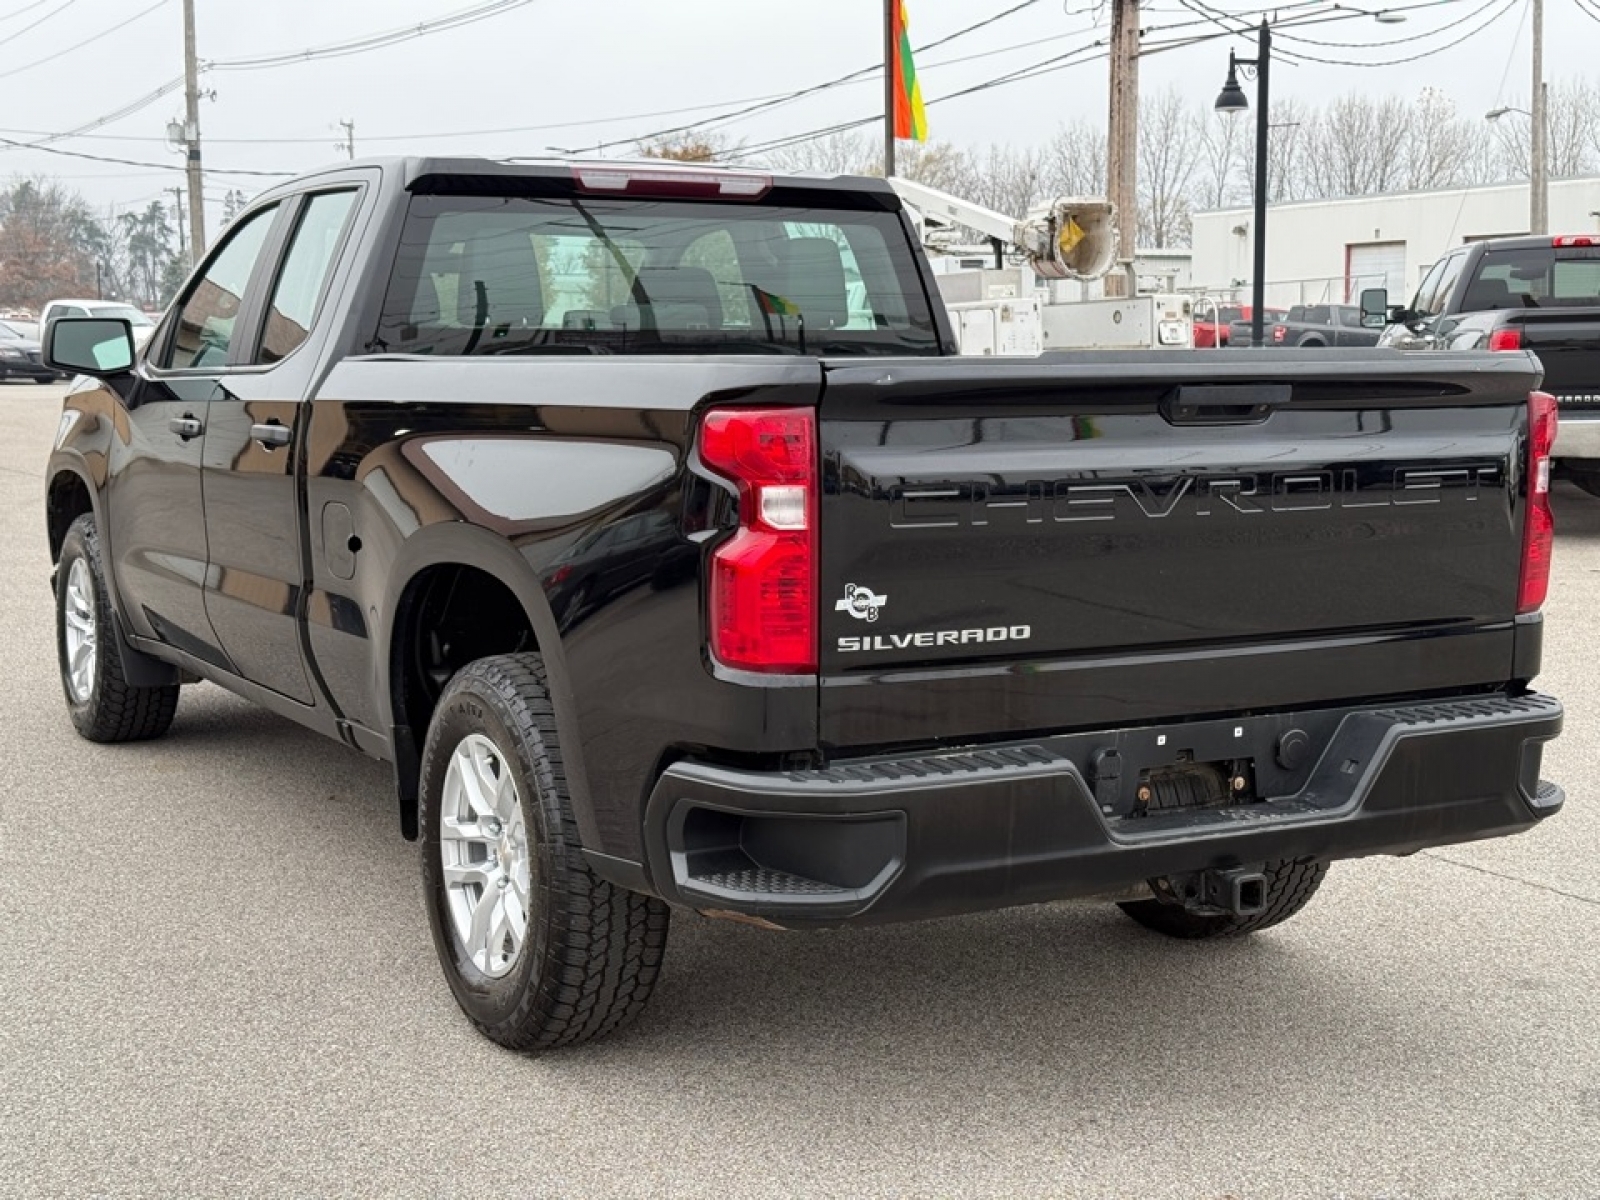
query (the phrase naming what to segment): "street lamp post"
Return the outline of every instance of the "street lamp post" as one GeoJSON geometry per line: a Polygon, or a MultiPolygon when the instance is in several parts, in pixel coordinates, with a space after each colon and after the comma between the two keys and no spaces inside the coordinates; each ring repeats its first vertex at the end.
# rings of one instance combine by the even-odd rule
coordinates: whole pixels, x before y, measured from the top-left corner
{"type": "Polygon", "coordinates": [[[1530,170],[1530,234],[1548,233],[1548,186],[1549,182],[1547,136],[1547,85],[1541,83],[1532,111],[1514,106],[1502,106],[1485,114],[1486,121],[1495,122],[1512,112],[1529,117],[1531,125],[1530,170]]]}
{"type": "Polygon", "coordinates": [[[1215,105],[1216,111],[1234,115],[1249,108],[1248,100],[1238,82],[1238,68],[1253,69],[1257,83],[1257,118],[1254,191],[1254,256],[1252,291],[1251,345],[1258,348],[1264,345],[1264,294],[1266,263],[1266,217],[1268,182],[1269,86],[1271,31],[1268,22],[1263,18],[1258,30],[1258,54],[1254,60],[1241,59],[1231,52],[1227,79],[1215,105]]]}

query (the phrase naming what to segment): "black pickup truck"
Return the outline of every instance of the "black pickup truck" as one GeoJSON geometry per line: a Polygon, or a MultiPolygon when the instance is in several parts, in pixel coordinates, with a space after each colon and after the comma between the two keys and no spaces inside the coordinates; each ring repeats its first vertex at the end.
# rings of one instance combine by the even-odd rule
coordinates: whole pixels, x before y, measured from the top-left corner
{"type": "MultiPolygon", "coordinates": [[[[1496,238],[1459,247],[1431,266],[1409,307],[1393,308],[1379,345],[1403,349],[1479,349],[1535,353],[1543,368],[1542,389],[1556,397],[1561,420],[1554,455],[1559,471],[1593,494],[1600,495],[1600,234],[1496,238]]],[[[1388,299],[1380,290],[1363,309],[1382,311],[1388,299]]]]}
{"type": "MultiPolygon", "coordinates": [[[[1381,331],[1363,326],[1362,311],[1358,305],[1293,305],[1282,318],[1266,328],[1265,346],[1304,349],[1333,347],[1346,348],[1376,346],[1381,331]]],[[[1249,346],[1249,322],[1234,324],[1230,332],[1232,346],[1249,346]]]]}
{"type": "Polygon", "coordinates": [[[1527,355],[1378,353],[1053,355],[1022,362],[961,358],[906,212],[886,183],[677,166],[408,159],[346,165],[275,188],[237,217],[140,352],[121,321],[54,322],[46,357],[75,373],[46,475],[61,672],[71,721],[95,742],[154,738],[169,728],[182,684],[207,679],[393,766],[402,832],[419,840],[428,916],[446,978],[465,1012],[490,1038],[525,1052],[586,1040],[635,1016],[657,980],[672,908],[781,928],[898,921],[1084,896],[1116,901],[1142,926],[1184,939],[1246,934],[1285,920],[1312,898],[1330,861],[1516,833],[1557,811],[1564,794],[1540,778],[1541,747],[1561,728],[1561,705],[1534,692],[1552,534],[1546,482],[1555,415],[1527,355]]]}

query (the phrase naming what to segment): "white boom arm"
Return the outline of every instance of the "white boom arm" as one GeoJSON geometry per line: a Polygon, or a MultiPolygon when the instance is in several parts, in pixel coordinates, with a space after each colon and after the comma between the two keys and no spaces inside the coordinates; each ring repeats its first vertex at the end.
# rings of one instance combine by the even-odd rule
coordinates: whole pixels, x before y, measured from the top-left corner
{"type": "Polygon", "coordinates": [[[1026,257],[1037,274],[1047,278],[1092,279],[1102,277],[1114,262],[1117,242],[1114,205],[1102,198],[1061,198],[1033,211],[1020,221],[926,185],[897,177],[888,180],[896,193],[930,225],[940,228],[963,226],[1016,248],[1026,257]]]}

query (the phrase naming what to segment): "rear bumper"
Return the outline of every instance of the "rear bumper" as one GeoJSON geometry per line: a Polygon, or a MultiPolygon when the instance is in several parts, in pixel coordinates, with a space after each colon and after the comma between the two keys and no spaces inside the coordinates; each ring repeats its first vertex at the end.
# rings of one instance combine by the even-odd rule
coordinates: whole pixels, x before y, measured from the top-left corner
{"type": "Polygon", "coordinates": [[[1600,469],[1600,411],[1586,410],[1579,412],[1564,407],[1559,413],[1556,441],[1554,446],[1553,457],[1558,460],[1571,459],[1597,460],[1591,465],[1600,469]]]}
{"type": "Polygon", "coordinates": [[[654,789],[646,811],[647,864],[655,889],[671,903],[762,918],[780,925],[902,921],[1125,890],[1152,878],[1292,858],[1332,859],[1413,852],[1424,847],[1517,833],[1560,810],[1562,790],[1538,779],[1542,743],[1560,733],[1562,707],[1548,696],[1478,697],[1413,706],[1334,710],[1058,737],[953,752],[842,762],[824,770],[763,773],[682,761],[667,770],[654,789]],[[1250,780],[1245,803],[1138,812],[1141,771],[1181,761],[1187,754],[1196,762],[1231,761],[1250,780]]]}

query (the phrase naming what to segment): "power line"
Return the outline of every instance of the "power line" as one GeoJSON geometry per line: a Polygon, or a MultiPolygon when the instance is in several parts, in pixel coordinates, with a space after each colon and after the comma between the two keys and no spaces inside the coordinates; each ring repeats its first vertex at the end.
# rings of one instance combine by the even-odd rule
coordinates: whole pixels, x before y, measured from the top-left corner
{"type": "Polygon", "coordinates": [[[58,7],[30,24],[8,35],[8,39],[14,39],[46,23],[73,5],[78,0],[64,0],[58,7]]]}
{"type": "Polygon", "coordinates": [[[34,0],[34,2],[26,5],[16,11],[0,16],[0,23],[12,20],[32,10],[44,6],[45,4],[53,2],[53,0],[34,0]]]}
{"type": "MultiPolygon", "coordinates": [[[[638,142],[648,142],[739,119],[783,106],[814,94],[879,74],[884,68],[881,62],[875,63],[822,83],[809,86],[737,111],[701,121],[654,131],[627,140],[638,142]]],[[[914,53],[921,54],[969,35],[1037,4],[1042,0],[1025,0],[944,37],[915,48],[914,53]]]]}
{"type": "Polygon", "coordinates": [[[244,71],[265,69],[362,53],[452,29],[460,28],[531,4],[536,0],[490,0],[485,3],[412,26],[364,36],[343,42],[296,52],[241,59],[211,61],[206,69],[222,71],[244,71]]]}
{"type": "Polygon", "coordinates": [[[1416,34],[1373,42],[1341,42],[1307,38],[1299,35],[1286,33],[1281,35],[1284,39],[1308,45],[1326,48],[1351,49],[1364,49],[1394,46],[1435,37],[1472,19],[1492,7],[1499,0],[1487,0],[1481,6],[1458,18],[1443,25],[1416,34]]]}
{"type": "Polygon", "coordinates": [[[57,60],[116,32],[165,6],[171,0],[157,0],[155,3],[119,23],[109,27],[74,45],[55,53],[29,63],[0,72],[0,79],[6,79],[57,60]]]}
{"type": "MultiPolygon", "coordinates": [[[[22,142],[0,136],[0,144],[14,148],[36,150],[44,153],[87,160],[166,171],[185,171],[186,167],[180,164],[167,164],[147,162],[62,149],[37,143],[22,142]]],[[[291,176],[294,172],[218,168],[207,166],[208,171],[222,174],[282,178],[291,176]]]]}
{"type": "Polygon", "coordinates": [[[1306,61],[1323,65],[1334,65],[1363,68],[1386,67],[1414,62],[1437,55],[1462,44],[1491,27],[1519,4],[1521,0],[1506,0],[1501,8],[1477,27],[1448,42],[1411,55],[1385,60],[1365,61],[1325,58],[1298,52],[1306,61]]]}

